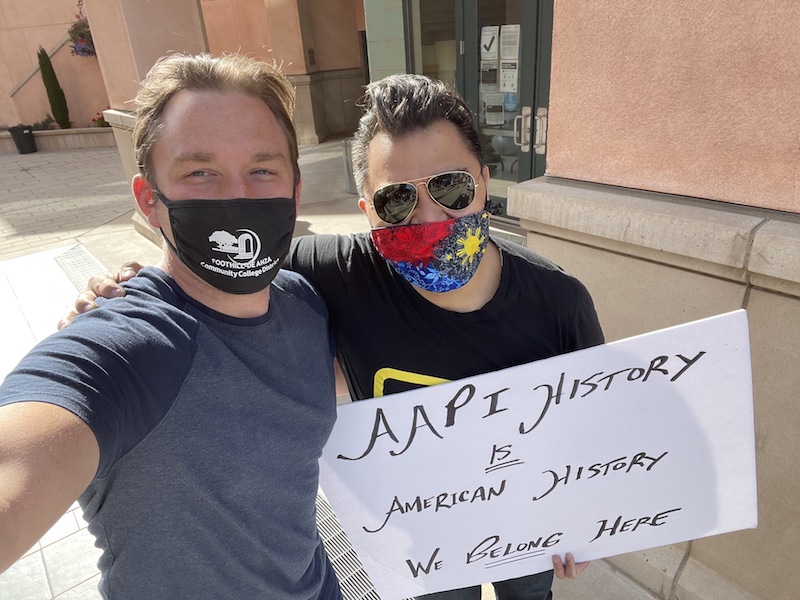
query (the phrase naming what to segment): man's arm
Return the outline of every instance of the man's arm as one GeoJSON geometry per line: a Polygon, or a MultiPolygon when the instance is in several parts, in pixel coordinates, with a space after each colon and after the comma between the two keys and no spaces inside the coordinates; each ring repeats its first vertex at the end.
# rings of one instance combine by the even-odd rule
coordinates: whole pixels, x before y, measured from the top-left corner
{"type": "Polygon", "coordinates": [[[99,464],[99,446],[90,428],[78,417],[65,409],[55,405],[38,402],[21,402],[0,407],[0,572],[4,571],[36,543],[80,495],[94,478],[99,464]]]}
{"type": "MultiPolygon", "coordinates": [[[[115,275],[95,276],[91,277],[87,284],[87,289],[80,293],[74,302],[74,308],[59,320],[57,327],[59,331],[69,325],[76,316],[98,308],[97,299],[102,298],[112,299],[125,296],[126,292],[120,284],[133,278],[144,266],[137,261],[129,261],[122,264],[119,270],[115,275]]],[[[281,268],[295,270],[290,263],[290,257],[287,256],[281,268]]],[[[296,250],[298,238],[294,239],[291,249],[296,250]]]]}

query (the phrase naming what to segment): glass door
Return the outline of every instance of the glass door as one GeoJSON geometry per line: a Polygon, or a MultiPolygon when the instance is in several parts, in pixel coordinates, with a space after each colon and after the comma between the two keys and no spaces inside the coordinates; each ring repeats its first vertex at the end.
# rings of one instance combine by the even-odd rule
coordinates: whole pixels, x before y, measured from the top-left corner
{"type": "Polygon", "coordinates": [[[460,2],[462,14],[457,19],[458,34],[464,41],[464,51],[458,66],[459,89],[476,113],[486,160],[491,170],[490,194],[505,210],[508,185],[544,175],[547,102],[549,87],[553,0],[464,0],[460,2]]]}
{"type": "Polygon", "coordinates": [[[491,172],[489,190],[493,200],[502,206],[504,217],[508,185],[544,174],[547,111],[549,90],[553,0],[406,0],[404,4],[408,37],[409,63],[412,72],[426,74],[454,86],[464,97],[475,114],[487,162],[491,172]]]}
{"type": "Polygon", "coordinates": [[[442,81],[453,87],[457,86],[456,76],[457,56],[459,45],[456,40],[456,2],[452,0],[406,0],[404,4],[406,25],[408,34],[407,43],[411,49],[409,64],[411,72],[425,75],[442,81]]]}

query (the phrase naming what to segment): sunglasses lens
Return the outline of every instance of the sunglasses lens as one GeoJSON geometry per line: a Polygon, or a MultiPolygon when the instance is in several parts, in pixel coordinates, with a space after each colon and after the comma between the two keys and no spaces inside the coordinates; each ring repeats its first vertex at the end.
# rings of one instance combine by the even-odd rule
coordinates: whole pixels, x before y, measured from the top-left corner
{"type": "MultiPolygon", "coordinates": [[[[445,208],[453,210],[459,210],[468,207],[474,199],[476,184],[470,173],[460,171],[443,173],[432,177],[426,183],[429,194],[436,202],[445,208]]],[[[385,222],[391,224],[398,224],[405,220],[414,209],[417,199],[417,188],[411,183],[398,183],[385,186],[376,191],[373,197],[373,205],[378,216],[385,222]]]]}
{"type": "Polygon", "coordinates": [[[415,206],[416,200],[416,189],[412,184],[404,183],[399,183],[386,186],[376,191],[373,197],[373,204],[378,215],[385,222],[391,224],[399,223],[406,219],[415,206]]]}
{"type": "Polygon", "coordinates": [[[470,174],[465,172],[450,172],[438,175],[430,179],[427,185],[429,193],[434,200],[446,208],[455,210],[459,210],[468,207],[474,198],[475,192],[475,184],[474,180],[470,174]]]}

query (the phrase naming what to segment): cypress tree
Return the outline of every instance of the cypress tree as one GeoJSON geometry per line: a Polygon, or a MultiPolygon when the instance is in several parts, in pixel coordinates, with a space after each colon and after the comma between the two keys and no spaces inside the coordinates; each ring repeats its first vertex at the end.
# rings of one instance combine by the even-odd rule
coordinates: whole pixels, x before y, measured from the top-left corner
{"type": "Polygon", "coordinates": [[[71,127],[68,108],[64,93],[59,83],[51,62],[50,58],[46,51],[40,46],[38,52],[39,67],[43,82],[45,86],[53,117],[58,124],[63,130],[71,127]]]}

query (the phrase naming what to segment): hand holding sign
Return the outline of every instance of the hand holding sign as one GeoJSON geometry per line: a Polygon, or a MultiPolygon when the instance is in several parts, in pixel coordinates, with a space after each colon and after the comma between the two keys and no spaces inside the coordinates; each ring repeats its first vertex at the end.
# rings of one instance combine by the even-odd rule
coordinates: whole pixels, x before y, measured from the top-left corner
{"type": "Polygon", "coordinates": [[[567,551],[563,561],[559,556],[554,556],[552,559],[555,577],[559,579],[575,579],[584,571],[589,564],[589,561],[587,561],[576,563],[573,554],[567,551]]]}
{"type": "Polygon", "coordinates": [[[581,567],[573,563],[755,526],[756,502],[752,393],[746,314],[740,311],[671,329],[459,381],[340,407],[339,419],[322,458],[321,484],[382,598],[388,600],[516,577],[554,567],[553,555],[575,554],[556,570],[565,577],[574,577],[581,567]]]}

